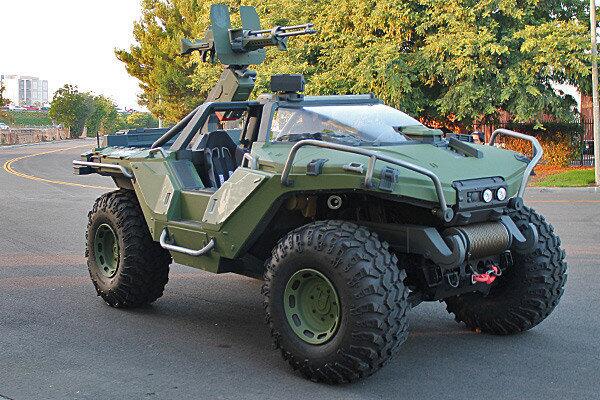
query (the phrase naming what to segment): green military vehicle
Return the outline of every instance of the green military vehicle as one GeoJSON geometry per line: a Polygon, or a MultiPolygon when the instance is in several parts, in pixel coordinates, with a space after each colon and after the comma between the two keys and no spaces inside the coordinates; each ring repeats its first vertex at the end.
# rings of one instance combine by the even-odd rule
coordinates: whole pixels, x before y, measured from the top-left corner
{"type": "Polygon", "coordinates": [[[304,79],[299,75],[272,76],[270,93],[249,101],[256,74],[247,67],[265,59],[264,47],[274,45],[285,51],[288,37],[315,32],[310,24],[262,30],[256,13],[252,7],[240,7],[243,29],[231,29],[228,7],[215,4],[211,10],[212,24],[203,41],[183,41],[183,53],[199,51],[203,60],[225,64],[224,73],[206,101],[168,131],[152,131],[108,136],[107,146],[97,148],[73,163],[78,174],[96,173],[113,177],[118,190],[100,196],[89,214],[86,252],[90,274],[98,294],[112,307],[133,307],[151,303],[163,294],[171,261],[216,273],[234,273],[264,278],[263,290],[266,317],[273,339],[293,368],[312,380],[331,383],[350,382],[374,373],[395,354],[408,335],[407,312],[422,301],[444,301],[450,313],[470,328],[493,334],[512,334],[528,330],[544,320],[559,302],[566,279],[565,254],[549,222],[522,202],[529,175],[543,154],[535,138],[505,130],[495,130],[488,145],[471,143],[427,127],[371,95],[303,96],[304,79]],[[493,146],[498,136],[511,136],[531,142],[533,158],[493,146]]]}

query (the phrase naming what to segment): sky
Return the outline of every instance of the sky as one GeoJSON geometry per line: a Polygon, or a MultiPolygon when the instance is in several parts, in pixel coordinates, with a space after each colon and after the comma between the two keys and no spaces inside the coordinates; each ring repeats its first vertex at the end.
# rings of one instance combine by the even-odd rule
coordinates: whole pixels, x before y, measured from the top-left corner
{"type": "Polygon", "coordinates": [[[127,74],[124,66],[114,55],[114,48],[128,48],[134,41],[132,32],[133,22],[140,18],[140,0],[0,0],[0,74],[11,74],[35,76],[49,81],[49,97],[57,89],[67,83],[75,84],[82,90],[105,95],[113,99],[118,106],[137,109],[143,109],[137,102],[137,96],[140,92],[137,80],[127,74]]]}

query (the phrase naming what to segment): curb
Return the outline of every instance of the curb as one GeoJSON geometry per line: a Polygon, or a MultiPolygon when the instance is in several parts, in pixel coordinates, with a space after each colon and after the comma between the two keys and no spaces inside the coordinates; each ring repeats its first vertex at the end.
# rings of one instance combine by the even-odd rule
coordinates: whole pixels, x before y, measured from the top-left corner
{"type": "Polygon", "coordinates": [[[554,193],[567,192],[590,193],[600,193],[600,186],[591,186],[589,187],[527,187],[526,192],[533,193],[554,193]]]}
{"type": "MultiPolygon", "coordinates": [[[[33,143],[29,143],[10,145],[0,145],[0,151],[4,149],[11,149],[31,146],[35,146],[47,144],[60,143],[65,143],[81,141],[85,141],[93,138],[76,138],[74,139],[70,139],[58,140],[41,142],[33,143]]],[[[0,400],[2,400],[1,396],[0,400]]]]}

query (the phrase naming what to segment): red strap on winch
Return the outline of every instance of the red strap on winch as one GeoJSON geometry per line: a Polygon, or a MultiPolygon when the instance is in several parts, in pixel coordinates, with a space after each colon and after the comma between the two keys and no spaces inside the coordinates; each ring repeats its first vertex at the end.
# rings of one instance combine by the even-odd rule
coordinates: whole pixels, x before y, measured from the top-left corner
{"type": "Polygon", "coordinates": [[[490,270],[488,272],[479,274],[474,274],[472,275],[472,279],[473,283],[477,282],[481,283],[492,284],[495,280],[498,275],[500,270],[497,266],[492,265],[490,270]]]}

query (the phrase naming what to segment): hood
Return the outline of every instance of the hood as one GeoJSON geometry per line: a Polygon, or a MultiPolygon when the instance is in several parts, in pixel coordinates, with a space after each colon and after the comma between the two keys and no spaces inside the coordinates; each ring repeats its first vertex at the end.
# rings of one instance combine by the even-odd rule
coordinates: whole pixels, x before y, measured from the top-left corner
{"type": "MultiPolygon", "coordinates": [[[[527,164],[515,157],[519,153],[490,146],[468,143],[469,147],[479,151],[481,157],[466,156],[449,147],[423,143],[408,143],[403,145],[364,147],[386,156],[409,162],[429,170],[438,176],[443,186],[447,202],[453,205],[456,201],[456,192],[452,185],[456,181],[500,176],[506,180],[509,196],[514,196],[518,191],[522,176],[527,164]]],[[[330,177],[358,173],[345,170],[343,166],[353,163],[363,164],[365,172],[369,161],[366,156],[328,149],[307,146],[300,149],[294,161],[293,174],[306,174],[306,164],[316,159],[327,159],[321,174],[330,177]]],[[[437,198],[432,182],[428,177],[401,167],[378,160],[376,164],[374,175],[375,190],[377,189],[382,170],[388,167],[396,169],[401,180],[393,186],[393,193],[404,196],[435,202],[437,198]]],[[[256,143],[252,150],[264,164],[271,165],[276,173],[281,172],[293,143],[256,143]]]]}

